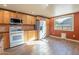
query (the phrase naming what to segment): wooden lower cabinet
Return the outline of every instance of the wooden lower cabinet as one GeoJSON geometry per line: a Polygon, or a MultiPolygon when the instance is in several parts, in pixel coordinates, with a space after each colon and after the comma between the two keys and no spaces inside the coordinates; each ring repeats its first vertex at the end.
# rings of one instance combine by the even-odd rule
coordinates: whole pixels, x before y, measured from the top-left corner
{"type": "Polygon", "coordinates": [[[28,41],[27,39],[28,35],[27,37],[28,33],[27,31],[24,31],[24,42],[26,43],[28,41]]]}
{"type": "Polygon", "coordinates": [[[3,36],[3,45],[4,49],[11,47],[10,46],[9,34],[10,33],[4,33],[3,36]]]}
{"type": "Polygon", "coordinates": [[[35,40],[34,36],[34,32],[33,31],[29,31],[28,35],[29,34],[28,38],[29,36],[28,40],[29,38],[29,41],[35,40]]]}
{"type": "Polygon", "coordinates": [[[37,39],[37,35],[35,30],[31,31],[30,30],[28,34],[30,35],[27,37],[29,37],[28,40],[36,40],[37,39]]]}
{"type": "Polygon", "coordinates": [[[38,37],[38,33],[39,32],[35,31],[35,38],[37,41],[38,37]]]}
{"type": "Polygon", "coordinates": [[[30,41],[38,39],[37,38],[37,31],[33,30],[31,31],[24,31],[24,41],[26,42],[30,41]]]}

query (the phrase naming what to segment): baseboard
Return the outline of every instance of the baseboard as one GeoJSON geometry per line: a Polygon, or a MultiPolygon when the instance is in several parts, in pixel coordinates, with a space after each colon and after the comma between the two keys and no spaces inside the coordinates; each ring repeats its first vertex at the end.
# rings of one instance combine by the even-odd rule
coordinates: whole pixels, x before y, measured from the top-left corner
{"type": "Polygon", "coordinates": [[[65,38],[58,37],[56,36],[50,35],[50,37],[61,39],[68,40],[70,41],[79,43],[79,41],[77,40],[65,38]]]}

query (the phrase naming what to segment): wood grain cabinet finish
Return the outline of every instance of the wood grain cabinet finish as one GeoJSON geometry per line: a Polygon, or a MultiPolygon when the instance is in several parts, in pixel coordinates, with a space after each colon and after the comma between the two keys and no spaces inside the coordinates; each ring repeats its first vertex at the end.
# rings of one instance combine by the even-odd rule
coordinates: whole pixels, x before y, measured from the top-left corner
{"type": "Polygon", "coordinates": [[[27,24],[31,24],[32,18],[32,16],[28,15],[27,16],[27,24]]]}
{"type": "Polygon", "coordinates": [[[4,23],[3,22],[3,10],[0,10],[0,24],[4,23]]]}
{"type": "Polygon", "coordinates": [[[3,15],[4,21],[3,20],[4,24],[9,24],[10,22],[10,12],[8,11],[3,11],[3,15]]]}
{"type": "Polygon", "coordinates": [[[24,31],[24,42],[26,43],[28,40],[28,32],[26,31],[24,31]]]}
{"type": "Polygon", "coordinates": [[[36,40],[37,38],[37,33],[34,29],[32,32],[32,36],[33,40],[36,40]]]}
{"type": "Polygon", "coordinates": [[[0,32],[9,32],[9,27],[11,26],[7,25],[0,25],[0,32]]]}
{"type": "Polygon", "coordinates": [[[27,15],[23,14],[22,16],[23,24],[27,24],[27,15]]]}
{"type": "Polygon", "coordinates": [[[16,18],[16,12],[10,12],[10,18],[16,18]]]}
{"type": "Polygon", "coordinates": [[[22,14],[20,13],[16,13],[16,18],[18,19],[22,19],[22,14]]]}
{"type": "Polygon", "coordinates": [[[33,30],[31,31],[29,31],[29,40],[35,40],[35,35],[33,30]]]}
{"type": "Polygon", "coordinates": [[[31,31],[27,31],[28,36],[27,34],[27,40],[30,41],[31,39],[31,33],[32,35],[31,31]]]}
{"type": "Polygon", "coordinates": [[[37,31],[33,30],[31,31],[24,31],[24,41],[26,42],[30,41],[38,39],[37,38],[37,31]]]}
{"type": "Polygon", "coordinates": [[[37,41],[38,37],[38,33],[39,32],[35,31],[35,38],[37,41]]]}
{"type": "Polygon", "coordinates": [[[5,32],[9,32],[9,29],[10,25],[5,25],[7,26],[3,26],[5,27],[4,30],[5,32]]]}
{"type": "Polygon", "coordinates": [[[33,31],[27,31],[27,40],[30,41],[38,39],[37,38],[37,34],[35,30],[31,30],[33,31]]]}
{"type": "Polygon", "coordinates": [[[31,24],[33,24],[34,25],[36,21],[36,18],[33,16],[31,16],[31,24]]]}
{"type": "Polygon", "coordinates": [[[9,34],[10,33],[4,33],[3,36],[3,45],[4,49],[11,47],[10,46],[9,34]]]}

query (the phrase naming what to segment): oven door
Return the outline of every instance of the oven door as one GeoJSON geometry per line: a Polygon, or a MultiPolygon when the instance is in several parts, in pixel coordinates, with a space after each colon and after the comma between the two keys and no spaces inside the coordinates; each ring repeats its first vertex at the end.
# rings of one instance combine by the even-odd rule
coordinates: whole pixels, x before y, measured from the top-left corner
{"type": "Polygon", "coordinates": [[[24,37],[23,33],[24,35],[23,31],[19,32],[16,32],[10,33],[10,47],[13,47],[24,43],[24,37]]]}

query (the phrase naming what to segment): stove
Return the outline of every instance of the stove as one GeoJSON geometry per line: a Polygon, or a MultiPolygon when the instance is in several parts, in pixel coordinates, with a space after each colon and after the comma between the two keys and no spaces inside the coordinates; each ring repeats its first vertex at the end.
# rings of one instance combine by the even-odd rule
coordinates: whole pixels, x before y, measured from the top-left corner
{"type": "Polygon", "coordinates": [[[10,47],[18,46],[19,45],[24,44],[24,31],[22,31],[22,27],[18,26],[11,26],[10,29],[10,47]]]}

